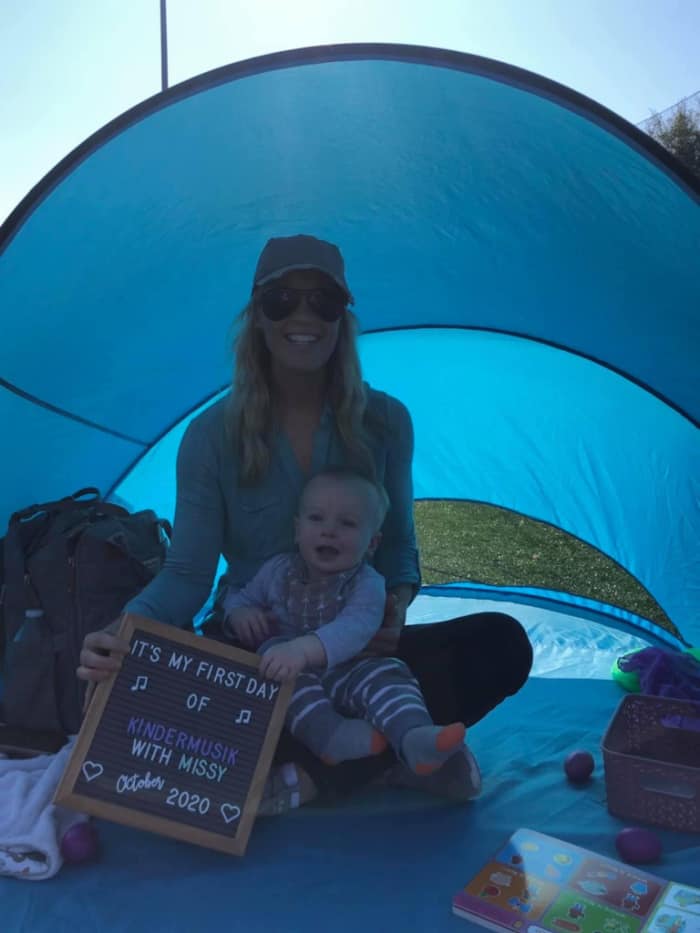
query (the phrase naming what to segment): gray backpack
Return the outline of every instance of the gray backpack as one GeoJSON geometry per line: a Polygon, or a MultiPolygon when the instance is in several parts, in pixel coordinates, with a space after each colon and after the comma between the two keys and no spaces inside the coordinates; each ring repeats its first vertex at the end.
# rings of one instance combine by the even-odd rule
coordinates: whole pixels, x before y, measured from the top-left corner
{"type": "Polygon", "coordinates": [[[57,501],[27,508],[12,515],[2,547],[2,595],[0,603],[0,656],[2,660],[2,688],[0,692],[0,718],[10,726],[71,734],[80,728],[85,685],[77,679],[76,670],[84,635],[107,625],[119,616],[125,604],[153,578],[164,562],[171,532],[169,524],[149,510],[131,514],[124,508],[101,500],[97,489],[89,488],[57,501]]]}

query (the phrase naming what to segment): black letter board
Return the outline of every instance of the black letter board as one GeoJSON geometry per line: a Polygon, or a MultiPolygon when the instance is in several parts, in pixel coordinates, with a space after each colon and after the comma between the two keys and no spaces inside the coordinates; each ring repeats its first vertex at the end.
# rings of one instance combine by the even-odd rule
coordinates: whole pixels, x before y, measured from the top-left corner
{"type": "Polygon", "coordinates": [[[59,805],[239,856],[245,850],[293,687],[259,677],[259,656],[140,616],[126,614],[118,632],[132,647],[117,675],[98,685],[54,799],[59,805]]]}

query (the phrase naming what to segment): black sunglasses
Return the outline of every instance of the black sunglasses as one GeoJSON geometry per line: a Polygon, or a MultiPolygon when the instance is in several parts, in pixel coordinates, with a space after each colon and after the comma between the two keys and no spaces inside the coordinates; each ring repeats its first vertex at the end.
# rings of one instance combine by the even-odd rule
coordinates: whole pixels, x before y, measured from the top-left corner
{"type": "Polygon", "coordinates": [[[320,318],[329,323],[339,320],[347,306],[347,299],[341,289],[332,287],[319,287],[303,289],[286,286],[274,286],[260,292],[256,297],[256,302],[262,311],[269,320],[276,322],[283,320],[292,314],[299,306],[302,296],[306,298],[307,306],[320,318]]]}

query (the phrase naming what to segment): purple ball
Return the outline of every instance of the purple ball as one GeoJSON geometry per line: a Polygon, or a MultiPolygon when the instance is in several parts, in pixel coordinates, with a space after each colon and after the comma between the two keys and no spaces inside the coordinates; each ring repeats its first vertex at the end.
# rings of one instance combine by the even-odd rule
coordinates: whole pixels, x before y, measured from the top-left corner
{"type": "Polygon", "coordinates": [[[615,843],[618,853],[624,861],[634,864],[642,864],[657,861],[661,855],[662,849],[661,841],[658,836],[649,830],[636,827],[626,827],[616,835],[615,843]]]}
{"type": "Polygon", "coordinates": [[[99,848],[99,840],[98,833],[89,821],[76,823],[66,831],[61,840],[60,847],[61,854],[66,862],[73,864],[78,864],[93,860],[97,856],[99,848]]]}
{"type": "Polygon", "coordinates": [[[588,751],[579,749],[570,753],[565,760],[564,765],[564,770],[568,779],[573,783],[580,784],[588,781],[594,769],[594,760],[592,754],[588,751]]]}

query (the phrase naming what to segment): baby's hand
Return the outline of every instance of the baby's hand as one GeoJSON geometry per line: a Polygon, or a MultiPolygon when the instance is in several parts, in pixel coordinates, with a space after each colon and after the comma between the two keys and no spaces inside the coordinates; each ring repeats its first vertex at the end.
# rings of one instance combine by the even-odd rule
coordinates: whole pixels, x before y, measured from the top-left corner
{"type": "Polygon", "coordinates": [[[274,645],[264,652],[260,665],[260,673],[264,677],[282,682],[293,679],[308,665],[307,653],[301,639],[295,639],[288,642],[274,645]]]}
{"type": "Polygon", "coordinates": [[[273,619],[271,613],[256,607],[239,607],[230,611],[227,616],[228,623],[239,641],[248,648],[255,649],[269,637],[273,619]]]}

